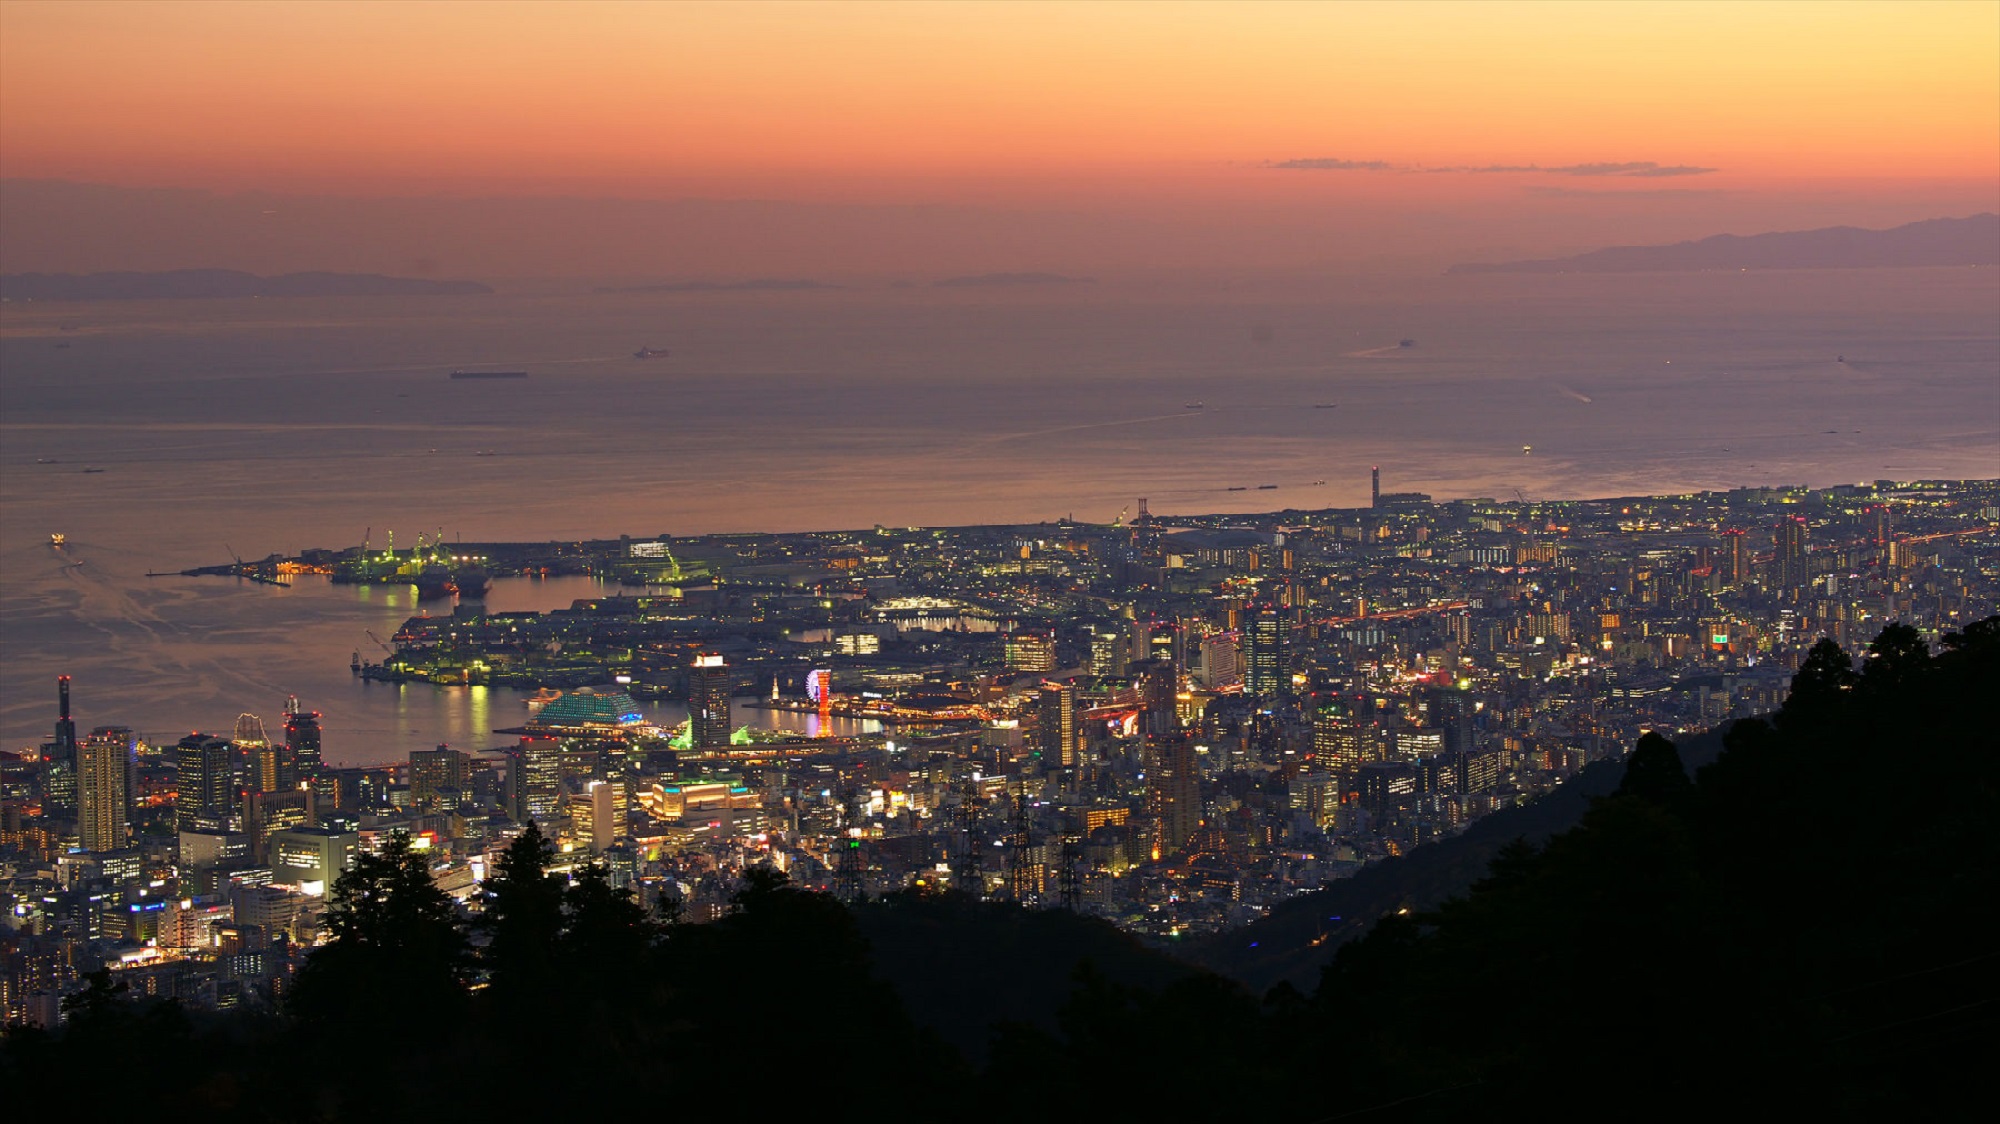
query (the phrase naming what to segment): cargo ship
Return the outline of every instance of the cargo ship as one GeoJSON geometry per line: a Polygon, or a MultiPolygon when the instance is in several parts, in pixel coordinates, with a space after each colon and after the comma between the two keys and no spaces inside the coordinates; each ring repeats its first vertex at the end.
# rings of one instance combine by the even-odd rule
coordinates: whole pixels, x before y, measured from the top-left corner
{"type": "Polygon", "coordinates": [[[481,380],[526,379],[530,375],[524,371],[486,371],[454,370],[449,373],[449,378],[455,380],[481,380]]]}
{"type": "Polygon", "coordinates": [[[646,359],[667,357],[670,353],[669,349],[660,348],[643,347],[633,353],[635,359],[646,359]]]}
{"type": "Polygon", "coordinates": [[[481,599],[487,594],[491,586],[491,579],[484,571],[473,569],[455,571],[442,566],[429,566],[409,579],[416,587],[419,600],[434,600],[455,595],[467,599],[481,599]]]}

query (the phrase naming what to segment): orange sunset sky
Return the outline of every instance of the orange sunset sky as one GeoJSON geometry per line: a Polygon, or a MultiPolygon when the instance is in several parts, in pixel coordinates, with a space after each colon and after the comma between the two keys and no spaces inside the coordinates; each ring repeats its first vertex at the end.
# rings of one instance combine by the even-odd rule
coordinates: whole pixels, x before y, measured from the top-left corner
{"type": "MultiPolygon", "coordinates": [[[[841,208],[947,206],[989,213],[1108,211],[1215,230],[1252,208],[1252,230],[1336,205],[1395,224],[1417,211],[1485,214],[1438,251],[1540,245],[1566,212],[1582,213],[1569,242],[1796,227],[1826,220],[1878,225],[1993,207],[2000,180],[2000,2],[1792,3],[1010,4],[64,3],[0,2],[0,173],[10,179],[335,199],[566,198],[759,200],[841,208]]],[[[47,246],[13,229],[5,252],[46,267],[47,246]]],[[[1148,264],[1186,264],[1202,256],[1190,249],[1148,264]]],[[[17,194],[10,226],[35,212],[17,194]]],[[[1355,253],[1373,246],[1357,227],[1355,253]]]]}

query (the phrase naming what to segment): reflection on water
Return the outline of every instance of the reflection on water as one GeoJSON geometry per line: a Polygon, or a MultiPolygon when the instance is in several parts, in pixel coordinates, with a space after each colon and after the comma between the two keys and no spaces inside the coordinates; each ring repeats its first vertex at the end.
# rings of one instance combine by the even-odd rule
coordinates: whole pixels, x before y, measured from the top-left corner
{"type": "MultiPolygon", "coordinates": [[[[145,560],[78,545],[68,552],[89,563],[81,569],[38,556],[9,575],[17,587],[32,591],[41,608],[10,614],[5,637],[10,650],[44,653],[44,659],[6,660],[0,706],[8,749],[28,748],[48,738],[55,718],[55,674],[72,675],[78,725],[123,724],[155,744],[168,744],[196,730],[227,734],[238,713],[257,713],[273,728],[289,694],[322,714],[325,759],[338,764],[375,764],[406,759],[408,752],[444,743],[474,751],[513,743],[492,731],[525,722],[527,692],[498,687],[387,683],[361,680],[348,669],[352,657],[378,661],[384,654],[370,634],[387,640],[410,615],[450,613],[451,601],[417,602],[410,585],[336,585],[315,574],[295,577],[283,588],[219,578],[145,578],[145,560]]],[[[484,606],[488,612],[545,611],[629,590],[588,577],[497,578],[484,606]]],[[[818,735],[821,724],[817,714],[737,707],[736,724],[818,735]]],[[[653,703],[643,707],[650,720],[671,728],[687,718],[682,703],[653,703]]],[[[832,718],[830,732],[846,735],[879,731],[877,723],[832,718]]]]}
{"type": "MultiPolygon", "coordinates": [[[[874,290],[797,302],[716,297],[684,328],[701,362],[675,376],[612,359],[658,327],[658,300],[494,295],[471,317],[422,301],[360,317],[343,301],[212,302],[202,332],[164,332],[119,306],[9,311],[10,324],[86,316],[112,328],[59,351],[28,335],[0,339],[0,748],[32,746],[50,737],[56,675],[73,675],[80,724],[117,723],[175,739],[196,728],[226,732],[240,711],[275,717],[289,693],[323,714],[331,760],[387,761],[441,740],[481,747],[524,712],[517,693],[361,683],[346,666],[416,612],[449,612],[449,602],[418,605],[409,585],[334,587],[310,577],[285,590],[215,578],[146,577],[227,560],[443,528],[468,539],[543,540],[607,535],[1038,522],[1066,515],[1106,523],[1142,495],[1156,514],[1363,504],[1373,464],[1389,487],[1449,496],[1595,497],[1767,484],[1990,475],[2000,443],[1996,271],[1951,269],[1711,275],[1455,277],[1235,293],[1124,290],[970,303],[874,290]],[[467,355],[488,354],[502,318],[508,362],[534,366],[535,379],[473,388],[439,376],[467,355]],[[650,443],[603,439],[659,418],[673,419],[674,457],[650,443]],[[1227,375],[1231,401],[1194,414],[1180,409],[1227,375]],[[1244,323],[1288,325],[1252,348],[1244,323]],[[1423,348],[1387,350],[1400,337],[1422,338],[1423,348]],[[73,471],[86,454],[104,473],[73,471]],[[712,486],[688,487],[689,464],[712,486]]],[[[490,611],[545,609],[628,591],[585,578],[496,580],[490,611]]],[[[937,607],[933,628],[991,627],[937,607]]],[[[757,724],[815,719],[754,710],[757,724]]]]}

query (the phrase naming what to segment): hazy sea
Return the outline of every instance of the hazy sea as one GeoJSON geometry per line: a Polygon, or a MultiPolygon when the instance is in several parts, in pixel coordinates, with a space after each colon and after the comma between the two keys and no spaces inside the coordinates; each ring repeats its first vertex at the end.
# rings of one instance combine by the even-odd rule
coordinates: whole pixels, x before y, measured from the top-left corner
{"type": "MultiPolygon", "coordinates": [[[[277,552],[433,534],[488,540],[1112,518],[1144,496],[1158,514],[1361,505],[1376,463],[1386,490],[1511,499],[1624,495],[1767,484],[2000,475],[2000,272],[1989,268],[1642,275],[1478,276],[1316,284],[1080,285],[971,293],[919,288],[696,294],[530,294],[459,298],[138,302],[0,305],[0,747],[17,749],[48,738],[57,673],[74,677],[79,725],[124,724],[152,734],[227,729],[241,710],[275,721],[286,693],[325,713],[329,758],[374,763],[441,740],[478,748],[525,715],[515,692],[358,684],[346,664],[414,611],[407,591],[142,576],[277,552]],[[451,381],[452,368],[527,370],[528,380],[451,381]],[[638,347],[670,348],[667,359],[633,359],[638,347]]],[[[555,608],[595,590],[586,580],[496,582],[493,608],[555,608]]]]}

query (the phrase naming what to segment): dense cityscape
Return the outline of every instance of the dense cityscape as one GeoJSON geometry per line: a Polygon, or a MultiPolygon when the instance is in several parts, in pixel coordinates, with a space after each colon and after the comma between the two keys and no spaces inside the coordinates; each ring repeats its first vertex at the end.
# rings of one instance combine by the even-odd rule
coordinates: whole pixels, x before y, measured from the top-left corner
{"type": "Polygon", "coordinates": [[[1624,757],[1648,731],[1676,737],[1778,709],[1822,637],[1858,651],[1895,621],[1934,641],[2000,611],[2000,481],[1918,481],[1586,501],[1454,500],[1380,491],[1367,509],[1160,517],[1142,501],[1112,522],[479,544],[364,545],[215,568],[242,577],[416,584],[432,604],[351,669],[357,676],[455,691],[482,684],[538,691],[495,746],[439,746],[382,767],[347,767],[339,724],[296,697],[269,723],[253,714],[174,741],[137,737],[149,716],[116,713],[115,685],[77,685],[51,667],[52,739],[0,757],[0,948],[5,1021],[54,1029],[96,972],[195,1010],[282,1008],[300,965],[329,937],[328,896],[362,858],[410,847],[461,911],[478,912],[503,855],[531,826],[552,844],[554,872],[629,890],[657,920],[696,925],[728,918],[760,870],[853,903],[917,891],[1096,916],[1161,949],[1255,922],[1276,906],[1549,794],[1593,762],[1624,757]],[[484,612],[477,597],[491,582],[547,573],[596,573],[633,591],[542,614],[484,612]],[[794,711],[800,733],[734,727],[731,704],[794,711]],[[648,722],[638,700],[685,700],[690,719],[674,728],[648,722]]]}

